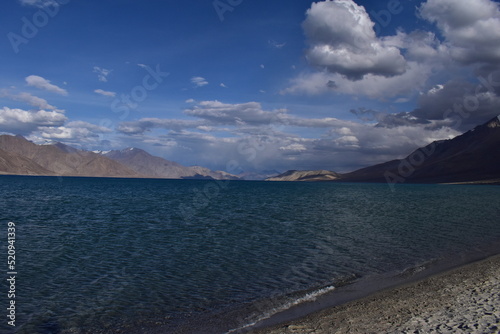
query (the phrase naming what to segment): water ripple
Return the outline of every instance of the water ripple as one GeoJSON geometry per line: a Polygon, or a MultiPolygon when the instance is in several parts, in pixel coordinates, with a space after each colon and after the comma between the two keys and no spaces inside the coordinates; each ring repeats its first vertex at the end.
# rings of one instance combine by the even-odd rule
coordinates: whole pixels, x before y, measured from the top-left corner
{"type": "MultiPolygon", "coordinates": [[[[140,321],[170,321],[194,314],[301,291],[319,291],[326,286],[333,287],[347,277],[403,270],[413,265],[476,248],[500,238],[500,227],[492,217],[499,217],[500,187],[401,186],[395,195],[384,185],[369,185],[233,182],[188,222],[181,220],[177,209],[180,203],[193,203],[193,188],[201,189],[208,181],[190,181],[65,178],[62,183],[56,178],[32,178],[0,177],[0,185],[2,221],[16,221],[18,228],[19,264],[23,279],[19,303],[24,306],[19,316],[20,333],[35,333],[40,326],[78,333],[91,333],[93,328],[109,328],[114,325],[129,328],[140,325],[140,321]]],[[[309,297],[302,295],[292,300],[284,300],[279,308],[309,297]]]]}

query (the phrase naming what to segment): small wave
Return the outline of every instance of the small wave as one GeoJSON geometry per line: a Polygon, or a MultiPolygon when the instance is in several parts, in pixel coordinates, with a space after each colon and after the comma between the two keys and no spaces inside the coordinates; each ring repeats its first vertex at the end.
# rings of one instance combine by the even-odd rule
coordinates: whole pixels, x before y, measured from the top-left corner
{"type": "Polygon", "coordinates": [[[255,320],[249,323],[237,328],[227,331],[225,334],[235,333],[249,328],[254,326],[260,322],[270,318],[276,314],[280,313],[289,309],[297,305],[307,302],[312,302],[316,300],[320,296],[332,291],[337,287],[333,286],[328,286],[317,290],[310,292],[299,298],[289,301],[282,305],[275,307],[270,310],[266,312],[255,320]]]}
{"type": "Polygon", "coordinates": [[[428,269],[433,265],[437,263],[438,261],[437,259],[433,259],[418,265],[408,268],[407,268],[401,272],[398,276],[402,277],[403,278],[408,278],[428,269]]]}

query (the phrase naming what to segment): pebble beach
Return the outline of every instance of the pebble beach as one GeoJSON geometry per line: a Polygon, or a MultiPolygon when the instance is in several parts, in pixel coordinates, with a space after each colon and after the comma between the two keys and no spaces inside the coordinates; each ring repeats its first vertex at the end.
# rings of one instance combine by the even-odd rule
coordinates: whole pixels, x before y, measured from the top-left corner
{"type": "Polygon", "coordinates": [[[315,313],[289,323],[279,325],[257,332],[261,334],[271,334],[306,333],[310,334],[379,333],[500,333],[500,256],[496,256],[463,266],[416,282],[379,292],[367,297],[315,313]]]}

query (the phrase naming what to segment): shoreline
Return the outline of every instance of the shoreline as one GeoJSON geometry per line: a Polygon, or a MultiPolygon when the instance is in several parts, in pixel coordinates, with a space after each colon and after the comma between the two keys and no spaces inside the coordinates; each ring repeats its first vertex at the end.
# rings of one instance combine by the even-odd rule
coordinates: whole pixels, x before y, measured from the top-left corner
{"type": "MultiPolygon", "coordinates": [[[[371,330],[367,328],[358,331],[346,329],[335,331],[339,324],[336,313],[348,306],[351,311],[342,313],[344,318],[339,322],[360,323],[364,321],[363,317],[359,318],[358,314],[368,314],[373,317],[371,324],[384,315],[376,314],[381,308],[378,304],[379,297],[383,294],[390,296],[393,292],[403,288],[419,285],[422,290],[416,294],[429,293],[428,299],[435,299],[435,294],[441,296],[441,292],[435,290],[437,285],[433,282],[429,291],[425,291],[425,282],[437,280],[459,271],[472,272],[473,283],[482,277],[498,277],[496,310],[500,310],[500,239],[490,244],[466,251],[415,263],[401,270],[397,269],[383,273],[360,276],[354,275],[352,280],[344,280],[291,294],[252,302],[240,308],[232,308],[213,313],[209,316],[196,319],[186,319],[178,326],[163,328],[155,334],[167,332],[172,334],[203,333],[233,334],[238,333],[279,334],[296,333],[324,334],[337,333],[389,333],[386,329],[371,330]],[[361,304],[377,296],[377,302],[371,307],[351,308],[350,305],[361,304]],[[330,326],[318,327],[325,320],[330,326]],[[492,275],[487,274],[489,269],[494,270],[492,275]],[[483,262],[492,263],[485,268],[483,262]],[[253,314],[250,318],[246,318],[247,314],[253,314]]],[[[384,314],[389,318],[398,313],[392,304],[397,305],[400,301],[394,300],[382,308],[392,309],[392,313],[384,314]]],[[[407,331],[403,333],[452,333],[449,331],[429,330],[423,331],[407,331]]],[[[500,333],[500,331],[469,331],[463,333],[500,333]]],[[[500,313],[495,318],[500,329],[500,313]]],[[[411,296],[406,293],[405,298],[412,304],[411,296]]],[[[402,333],[397,327],[392,333],[402,333]]],[[[459,329],[453,332],[462,333],[459,329]]]]}
{"type": "Polygon", "coordinates": [[[339,333],[426,333],[430,332],[441,333],[500,333],[500,255],[495,255],[488,258],[466,264],[425,278],[382,290],[361,298],[340,305],[327,308],[302,317],[269,327],[251,331],[251,333],[268,334],[309,333],[322,334],[339,333]]]}
{"type": "MultiPolygon", "coordinates": [[[[338,179],[312,180],[279,181],[269,181],[268,179],[258,180],[232,179],[199,178],[193,178],[189,177],[183,178],[171,178],[161,177],[143,176],[139,175],[135,176],[103,176],[81,175],[35,174],[13,174],[0,171],[0,176],[41,177],[68,178],[93,178],[116,179],[134,179],[141,180],[145,179],[150,180],[185,180],[208,181],[228,181],[251,182],[267,182],[300,183],[333,183],[362,184],[388,184],[384,181],[354,181],[338,179]]],[[[458,182],[410,182],[405,184],[418,185],[424,184],[431,185],[493,185],[497,186],[500,185],[500,179],[489,179],[487,180],[466,181],[458,182]]]]}

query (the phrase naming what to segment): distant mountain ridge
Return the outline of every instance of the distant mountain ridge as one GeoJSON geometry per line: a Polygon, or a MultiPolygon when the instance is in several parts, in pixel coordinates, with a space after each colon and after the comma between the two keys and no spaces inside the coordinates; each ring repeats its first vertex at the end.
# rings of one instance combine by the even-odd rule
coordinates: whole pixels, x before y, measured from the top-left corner
{"type": "Polygon", "coordinates": [[[218,179],[238,179],[238,177],[225,172],[215,171],[199,166],[187,167],[152,155],[140,149],[134,148],[118,151],[113,151],[96,153],[77,149],[61,143],[57,143],[45,145],[37,145],[20,136],[0,135],[0,174],[22,175],[73,176],[102,177],[151,178],[170,178],[179,179],[183,178],[218,179]]]}
{"type": "Polygon", "coordinates": [[[403,159],[395,160],[365,168],[342,175],[342,181],[357,182],[422,183],[440,183],[479,182],[500,179],[500,116],[499,116],[463,134],[452,139],[437,141],[416,150],[403,159]]]}
{"type": "Polygon", "coordinates": [[[135,148],[128,148],[123,150],[115,150],[101,153],[102,155],[111,159],[117,161],[140,174],[152,177],[159,178],[186,179],[189,178],[208,178],[220,180],[225,179],[231,179],[233,180],[240,179],[236,176],[222,171],[213,171],[207,168],[197,166],[187,167],[177,163],[154,156],[141,149],[135,148]]]}
{"type": "Polygon", "coordinates": [[[452,139],[437,141],[416,150],[403,159],[398,159],[360,169],[349,173],[337,174],[338,178],[333,180],[329,174],[319,175],[310,180],[299,176],[317,172],[311,171],[290,171],[266,180],[273,181],[326,181],[349,182],[379,182],[392,184],[401,183],[500,183],[500,115],[482,125],[480,125],[469,131],[452,139]]]}
{"type": "Polygon", "coordinates": [[[11,164],[10,168],[0,170],[1,174],[43,175],[78,176],[115,177],[142,177],[139,174],[115,161],[100,155],[90,152],[75,149],[60,143],[53,145],[37,145],[20,136],[0,135],[0,149],[18,158],[13,160],[6,155],[0,156],[0,159],[8,160],[11,164]]]}
{"type": "MultiPolygon", "coordinates": [[[[272,181],[318,181],[351,182],[424,183],[500,183],[500,115],[488,122],[452,139],[437,141],[416,150],[405,158],[390,161],[342,174],[327,170],[311,171],[300,171],[292,170],[265,180],[272,181]]],[[[0,174],[28,175],[110,177],[143,178],[201,179],[224,179],[239,180],[238,176],[221,171],[215,171],[199,166],[186,167],[174,162],[154,156],[143,150],[136,148],[103,152],[91,152],[82,150],[60,143],[37,145],[20,136],[0,135],[0,174]]]]}
{"type": "Polygon", "coordinates": [[[340,178],[341,176],[340,174],[330,171],[325,170],[311,171],[303,171],[291,170],[276,176],[267,179],[267,181],[332,181],[340,178]]]}

